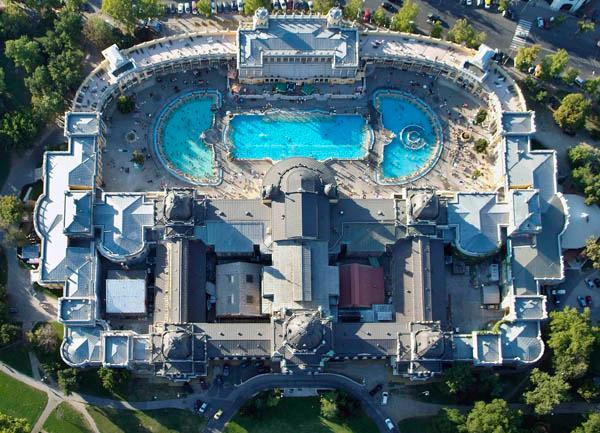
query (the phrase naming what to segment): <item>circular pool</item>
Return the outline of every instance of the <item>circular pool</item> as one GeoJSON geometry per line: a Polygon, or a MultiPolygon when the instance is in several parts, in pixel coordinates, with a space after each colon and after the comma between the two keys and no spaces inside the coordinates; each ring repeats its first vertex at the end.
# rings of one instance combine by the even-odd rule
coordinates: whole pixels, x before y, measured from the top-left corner
{"type": "Polygon", "coordinates": [[[383,183],[399,184],[413,180],[424,175],[435,165],[441,153],[443,142],[442,129],[438,118],[428,105],[421,100],[403,92],[387,90],[376,92],[374,96],[374,104],[380,114],[383,127],[392,133],[392,140],[384,144],[383,155],[378,174],[379,181],[383,183]]]}

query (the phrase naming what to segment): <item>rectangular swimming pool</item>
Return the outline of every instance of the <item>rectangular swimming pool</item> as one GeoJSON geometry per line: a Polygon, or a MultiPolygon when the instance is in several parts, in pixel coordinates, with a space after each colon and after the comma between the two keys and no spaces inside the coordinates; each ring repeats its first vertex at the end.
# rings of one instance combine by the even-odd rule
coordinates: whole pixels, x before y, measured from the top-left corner
{"type": "Polygon", "coordinates": [[[311,157],[319,160],[334,159],[359,159],[364,157],[372,141],[373,133],[366,121],[361,115],[349,114],[330,115],[322,112],[306,111],[279,111],[263,114],[242,114],[234,115],[226,132],[226,142],[230,144],[232,156],[238,159],[269,159],[275,161],[293,157],[311,157]]]}

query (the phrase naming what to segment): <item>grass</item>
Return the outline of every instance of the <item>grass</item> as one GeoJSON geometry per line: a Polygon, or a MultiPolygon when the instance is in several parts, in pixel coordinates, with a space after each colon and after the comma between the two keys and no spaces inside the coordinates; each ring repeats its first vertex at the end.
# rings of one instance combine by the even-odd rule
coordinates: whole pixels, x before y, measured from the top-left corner
{"type": "Polygon", "coordinates": [[[121,389],[115,392],[110,392],[103,387],[97,373],[97,369],[88,369],[80,372],[80,385],[78,391],[83,393],[100,397],[131,401],[148,401],[156,399],[168,399],[177,398],[182,395],[188,395],[182,385],[176,384],[166,380],[155,379],[149,380],[145,378],[140,378],[134,377],[121,389]]]}
{"type": "Polygon", "coordinates": [[[54,409],[43,425],[43,429],[48,433],[90,433],[91,431],[88,424],[83,415],[73,408],[70,404],[63,402],[54,409]]]}
{"type": "Polygon", "coordinates": [[[33,388],[0,372],[0,408],[0,412],[14,417],[25,418],[32,427],[43,411],[47,401],[47,395],[43,392],[33,388]]]}
{"type": "MultiPolygon", "coordinates": [[[[45,294],[53,298],[57,299],[63,295],[63,291],[62,288],[58,289],[53,289],[43,286],[40,285],[34,282],[33,287],[36,292],[45,294]]],[[[61,336],[62,338],[62,334],[61,332],[61,336]]]]}
{"type": "Polygon", "coordinates": [[[403,433],[444,433],[448,430],[444,430],[441,425],[441,421],[440,417],[436,415],[431,417],[418,417],[405,419],[398,422],[398,429],[403,433]]]}
{"type": "Polygon", "coordinates": [[[225,433],[255,433],[278,432],[311,433],[376,433],[378,429],[372,420],[364,413],[357,414],[355,417],[330,421],[320,416],[320,406],[318,397],[311,397],[307,398],[283,398],[275,408],[266,408],[260,418],[249,417],[238,415],[226,425],[225,433]]]}
{"type": "Polygon", "coordinates": [[[202,432],[205,424],[205,419],[186,410],[174,409],[166,409],[147,411],[135,411],[123,410],[121,411],[114,409],[89,406],[88,411],[94,420],[100,432],[105,433],[197,433],[202,432]]]}
{"type": "Polygon", "coordinates": [[[4,349],[0,349],[0,360],[14,369],[22,373],[32,377],[32,371],[28,353],[28,350],[23,343],[17,343],[17,344],[4,349]]]}

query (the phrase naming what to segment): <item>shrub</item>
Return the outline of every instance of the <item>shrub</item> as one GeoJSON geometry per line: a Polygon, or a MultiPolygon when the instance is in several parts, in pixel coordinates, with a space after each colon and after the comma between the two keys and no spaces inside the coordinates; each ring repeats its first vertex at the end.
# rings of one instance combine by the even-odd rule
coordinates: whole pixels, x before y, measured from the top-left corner
{"type": "Polygon", "coordinates": [[[488,141],[482,138],[480,138],[475,141],[474,146],[475,151],[479,153],[485,153],[487,150],[488,145],[488,141]]]}
{"type": "Polygon", "coordinates": [[[121,113],[126,114],[132,112],[135,108],[135,101],[133,97],[132,96],[120,95],[117,100],[117,108],[121,113]]]}

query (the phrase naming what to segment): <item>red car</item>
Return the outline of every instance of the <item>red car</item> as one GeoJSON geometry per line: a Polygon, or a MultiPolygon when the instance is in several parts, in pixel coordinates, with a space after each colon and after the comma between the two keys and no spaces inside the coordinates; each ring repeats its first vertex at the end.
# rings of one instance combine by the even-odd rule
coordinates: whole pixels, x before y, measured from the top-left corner
{"type": "Polygon", "coordinates": [[[371,13],[370,9],[366,8],[364,11],[363,18],[363,22],[367,23],[370,22],[371,18],[371,13]]]}
{"type": "Polygon", "coordinates": [[[591,308],[592,306],[592,297],[591,295],[587,295],[585,298],[585,302],[587,307],[591,308]]]}

